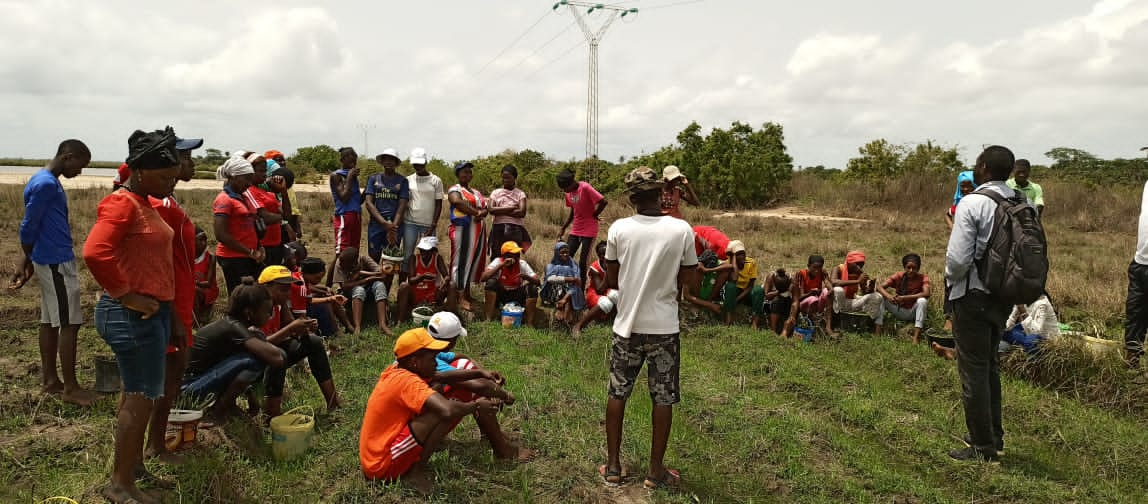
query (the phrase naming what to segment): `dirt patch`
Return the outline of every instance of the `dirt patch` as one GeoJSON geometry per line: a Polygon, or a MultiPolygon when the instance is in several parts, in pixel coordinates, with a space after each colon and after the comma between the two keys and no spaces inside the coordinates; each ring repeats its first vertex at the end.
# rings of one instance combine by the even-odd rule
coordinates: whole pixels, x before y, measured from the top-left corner
{"type": "Polygon", "coordinates": [[[726,218],[744,216],[766,218],[777,218],[791,220],[818,222],[871,222],[867,219],[863,219],[812,214],[806,213],[795,207],[780,207],[780,208],[761,210],[750,210],[739,212],[727,212],[713,215],[716,218],[726,218]]]}

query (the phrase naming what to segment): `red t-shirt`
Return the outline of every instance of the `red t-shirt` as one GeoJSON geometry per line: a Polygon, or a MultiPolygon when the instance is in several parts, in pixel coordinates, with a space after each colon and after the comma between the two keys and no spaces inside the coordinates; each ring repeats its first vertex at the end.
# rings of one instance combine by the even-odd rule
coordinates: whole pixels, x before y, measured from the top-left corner
{"type": "Polygon", "coordinates": [[[566,207],[573,208],[573,220],[570,235],[582,237],[597,237],[599,229],[599,222],[594,216],[598,204],[604,197],[588,183],[580,181],[576,190],[564,193],[566,207]]]}
{"type": "Polygon", "coordinates": [[[801,269],[795,276],[795,280],[801,287],[803,292],[810,292],[814,290],[820,289],[824,286],[825,272],[823,269],[817,276],[811,276],[808,269],[801,269]]]}
{"type": "Polygon", "coordinates": [[[136,293],[152,297],[161,302],[173,301],[174,295],[174,280],[172,258],[173,231],[152,207],[146,198],[137,195],[125,189],[120,189],[106,196],[98,205],[97,218],[84,244],[83,255],[86,265],[98,284],[113,298],[119,298],[129,293],[136,293]]]}
{"type": "MultiPolygon", "coordinates": [[[[896,289],[898,295],[910,295],[919,294],[924,291],[924,285],[930,283],[926,274],[918,274],[911,278],[905,278],[905,271],[895,273],[881,286],[886,289],[891,287],[896,289]]],[[[903,308],[910,308],[915,304],[916,300],[900,300],[897,304],[903,308]]]]}
{"type": "Polygon", "coordinates": [[[302,282],[300,285],[292,285],[291,290],[291,295],[290,300],[292,311],[296,313],[300,312],[305,313],[308,307],[308,301],[310,297],[310,291],[306,283],[302,281],[302,273],[297,271],[292,273],[292,277],[302,282]]]}
{"type": "MultiPolygon", "coordinates": [[[[281,204],[275,194],[252,185],[245,193],[249,202],[258,214],[258,209],[264,209],[273,214],[281,214],[281,204]]],[[[282,244],[282,226],[279,224],[268,224],[267,229],[260,243],[265,246],[278,246],[282,244]]]]}
{"type": "MultiPolygon", "coordinates": [[[[227,217],[227,227],[233,238],[240,242],[243,246],[251,250],[258,249],[259,242],[255,227],[255,211],[243,197],[233,197],[225,190],[218,194],[213,204],[213,215],[227,217]]],[[[241,251],[233,250],[221,243],[217,243],[216,256],[226,258],[249,257],[241,251]]]]}
{"type": "Polygon", "coordinates": [[[268,338],[277,332],[282,328],[282,323],[281,319],[282,315],[281,309],[281,305],[277,304],[274,304],[272,314],[265,325],[260,328],[268,338]]]}
{"type": "Polygon", "coordinates": [[[711,226],[693,226],[694,235],[695,251],[699,257],[704,250],[712,250],[722,261],[727,259],[727,249],[730,239],[723,233],[719,230],[711,226]]]}
{"type": "Polygon", "coordinates": [[[186,213],[174,198],[169,196],[163,199],[149,198],[149,202],[165,222],[172,228],[174,235],[172,246],[175,295],[173,306],[173,311],[186,328],[189,345],[193,342],[192,330],[194,314],[194,301],[196,286],[194,267],[195,257],[195,227],[186,213]]]}

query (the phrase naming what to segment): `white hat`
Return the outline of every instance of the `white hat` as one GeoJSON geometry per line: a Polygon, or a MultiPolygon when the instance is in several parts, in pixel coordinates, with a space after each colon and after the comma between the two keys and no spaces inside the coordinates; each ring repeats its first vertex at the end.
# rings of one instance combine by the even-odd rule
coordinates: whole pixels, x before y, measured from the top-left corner
{"type": "Polygon", "coordinates": [[[667,165],[663,170],[663,179],[666,181],[670,181],[682,177],[682,175],[678,167],[674,165],[667,165]]]}
{"type": "Polygon", "coordinates": [[[742,241],[738,240],[731,240],[727,246],[727,253],[732,255],[741,252],[745,252],[746,249],[742,241]]]}
{"type": "Polygon", "coordinates": [[[409,160],[412,165],[418,164],[425,165],[427,162],[427,154],[425,148],[417,147],[412,149],[409,160]]]}
{"type": "Polygon", "coordinates": [[[401,158],[397,154],[396,149],[392,148],[387,148],[382,151],[377,157],[388,156],[392,157],[397,160],[401,162],[401,158]]]}
{"type": "Polygon", "coordinates": [[[436,312],[431,318],[426,329],[436,340],[453,340],[458,337],[465,337],[467,333],[460,320],[456,315],[450,312],[436,312]]]}
{"type": "Polygon", "coordinates": [[[427,236],[420,239],[417,245],[418,249],[429,251],[436,248],[438,243],[436,237],[432,236],[427,236]]]}

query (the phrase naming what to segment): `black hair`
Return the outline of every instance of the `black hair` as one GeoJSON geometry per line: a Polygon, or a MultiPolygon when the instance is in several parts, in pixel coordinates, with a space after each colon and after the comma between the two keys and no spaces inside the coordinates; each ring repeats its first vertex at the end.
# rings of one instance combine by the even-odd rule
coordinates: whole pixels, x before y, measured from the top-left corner
{"type": "Polygon", "coordinates": [[[323,260],[317,257],[309,257],[300,262],[300,269],[303,274],[310,274],[321,273],[326,270],[326,266],[323,260]]]}
{"type": "Polygon", "coordinates": [[[517,168],[512,165],[508,164],[502,168],[500,174],[504,174],[509,173],[512,177],[517,178],[518,176],[518,172],[517,168]]]}
{"type": "Polygon", "coordinates": [[[274,175],[283,176],[285,183],[287,189],[292,188],[295,182],[295,174],[289,169],[280,165],[282,167],[276,171],[274,175]]]}
{"type": "Polygon", "coordinates": [[[777,278],[788,278],[787,271],[783,268],[778,268],[774,273],[777,278]]]}
{"type": "Polygon", "coordinates": [[[1011,150],[1005,147],[997,145],[993,145],[988,147],[977,157],[977,166],[983,165],[988,169],[990,180],[1003,181],[1008,179],[1014,167],[1015,159],[1014,155],[1011,150]]]}
{"type": "Polygon", "coordinates": [[[917,264],[918,267],[920,267],[922,263],[921,256],[915,253],[909,253],[904,256],[901,260],[902,266],[906,266],[909,262],[913,262],[917,264]]]}
{"type": "Polygon", "coordinates": [[[286,247],[290,250],[293,255],[298,255],[300,254],[305,255],[309,255],[306,248],[303,243],[298,241],[286,243],[286,247]]]}
{"type": "Polygon", "coordinates": [[[354,257],[359,255],[359,249],[356,247],[346,247],[339,253],[336,259],[337,260],[341,259],[346,253],[349,257],[353,253],[354,257]]]}
{"type": "Polygon", "coordinates": [[[85,156],[91,158],[91,154],[90,150],[85,143],[77,139],[68,139],[61,142],[58,147],[56,154],[57,157],[68,153],[85,156]]]}
{"type": "Polygon", "coordinates": [[[349,152],[357,155],[353,148],[354,147],[341,147],[338,151],[340,157],[346,153],[349,152]]]}
{"type": "Polygon", "coordinates": [[[1016,160],[1014,164],[1014,169],[1019,168],[1031,169],[1031,163],[1026,159],[1022,158],[1016,160]]]}
{"type": "Polygon", "coordinates": [[[231,293],[227,311],[227,315],[237,320],[246,321],[246,316],[245,311],[252,309],[256,309],[266,303],[270,303],[271,299],[270,294],[267,289],[261,286],[257,285],[253,277],[248,276],[241,279],[241,285],[237,286],[231,293]]]}
{"type": "Polygon", "coordinates": [[[820,255],[813,254],[815,255],[810,255],[807,262],[807,266],[814,264],[819,263],[824,265],[825,261],[823,257],[820,255]]]}
{"type": "Polygon", "coordinates": [[[596,252],[599,248],[606,248],[608,243],[604,240],[599,240],[595,246],[595,248],[596,252]]]}
{"type": "Polygon", "coordinates": [[[556,182],[559,187],[564,188],[573,183],[575,179],[575,174],[568,169],[564,169],[564,170],[556,175],[556,182]]]}
{"type": "Polygon", "coordinates": [[[206,234],[205,230],[199,226],[195,226],[195,235],[204,234],[206,234]]]}

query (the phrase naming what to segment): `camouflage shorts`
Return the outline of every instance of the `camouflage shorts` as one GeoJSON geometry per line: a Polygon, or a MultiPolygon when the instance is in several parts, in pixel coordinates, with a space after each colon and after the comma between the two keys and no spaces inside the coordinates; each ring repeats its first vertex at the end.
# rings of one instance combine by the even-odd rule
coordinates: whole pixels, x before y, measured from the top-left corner
{"type": "Polygon", "coordinates": [[[647,368],[648,387],[652,401],[657,405],[670,405],[680,402],[679,372],[680,368],[680,342],[678,333],[655,335],[632,333],[630,338],[623,338],[617,334],[613,334],[613,342],[611,347],[609,397],[613,399],[626,400],[630,395],[644,362],[648,363],[647,368]]]}

